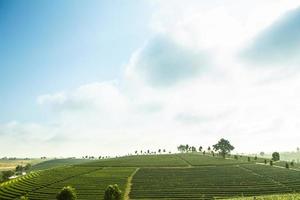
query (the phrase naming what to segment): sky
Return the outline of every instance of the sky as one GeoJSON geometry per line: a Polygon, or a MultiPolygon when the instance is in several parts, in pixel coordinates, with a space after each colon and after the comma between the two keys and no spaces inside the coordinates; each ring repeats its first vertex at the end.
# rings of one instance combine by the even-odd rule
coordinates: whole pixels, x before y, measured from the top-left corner
{"type": "Polygon", "coordinates": [[[246,0],[242,1],[226,0],[190,0],[186,1],[176,0],[153,1],[139,0],[122,1],[70,0],[21,1],[13,0],[0,0],[0,157],[8,156],[27,157],[52,156],[60,157],[92,155],[122,155],[139,150],[155,150],[162,148],[175,152],[178,144],[187,144],[207,147],[213,145],[221,138],[227,138],[235,147],[235,152],[251,152],[294,151],[300,144],[300,72],[298,67],[300,63],[300,0],[246,0]]]}

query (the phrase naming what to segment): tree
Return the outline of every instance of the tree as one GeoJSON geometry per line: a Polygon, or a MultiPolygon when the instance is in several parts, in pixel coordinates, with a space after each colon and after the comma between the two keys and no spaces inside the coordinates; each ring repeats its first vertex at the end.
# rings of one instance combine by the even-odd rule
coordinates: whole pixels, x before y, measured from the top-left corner
{"type": "Polygon", "coordinates": [[[203,148],[201,145],[199,148],[199,152],[201,152],[203,148]]]}
{"type": "Polygon", "coordinates": [[[256,157],[255,155],[254,160],[257,160],[257,156],[256,157]]]}
{"type": "Polygon", "coordinates": [[[110,185],[106,188],[104,196],[104,200],[121,200],[122,193],[117,184],[113,184],[115,185],[110,185]]]}
{"type": "Polygon", "coordinates": [[[216,151],[218,151],[225,159],[226,154],[230,153],[233,149],[234,151],[234,148],[230,143],[229,141],[222,138],[217,144],[213,145],[213,149],[216,151]]]}
{"type": "Polygon", "coordinates": [[[274,161],[270,160],[270,166],[273,166],[273,162],[274,161]]]}
{"type": "Polygon", "coordinates": [[[280,159],[280,154],[278,152],[274,152],[272,155],[272,160],[275,161],[279,161],[280,159]]]}
{"type": "Polygon", "coordinates": [[[161,153],[161,149],[158,149],[158,153],[161,153]]]}
{"type": "Polygon", "coordinates": [[[5,181],[9,179],[9,177],[13,176],[14,174],[15,173],[11,170],[7,170],[9,171],[3,171],[2,174],[2,179],[5,181]]]}
{"type": "Polygon", "coordinates": [[[287,163],[286,162],[285,166],[288,170],[289,168],[289,164],[287,163]]]}
{"type": "Polygon", "coordinates": [[[186,146],[184,145],[180,145],[177,147],[178,151],[180,151],[182,153],[186,151],[186,146]]]}
{"type": "Polygon", "coordinates": [[[16,172],[22,172],[24,168],[23,167],[22,165],[17,165],[15,169],[16,172]]]}
{"type": "Polygon", "coordinates": [[[63,187],[61,191],[57,194],[56,199],[59,200],[76,200],[77,198],[76,192],[74,188],[70,186],[65,186],[67,187],[63,187]]]}
{"type": "Polygon", "coordinates": [[[267,164],[267,160],[265,158],[264,163],[267,164]]]}
{"type": "Polygon", "coordinates": [[[27,171],[31,168],[31,163],[30,165],[29,163],[25,165],[24,170],[27,171]]]}
{"type": "Polygon", "coordinates": [[[210,145],[207,150],[210,151],[211,149],[210,145]]]}
{"type": "Polygon", "coordinates": [[[248,156],[248,162],[252,161],[251,160],[250,156],[249,158],[248,156]]]}
{"type": "Polygon", "coordinates": [[[260,156],[264,157],[263,156],[266,154],[264,152],[260,152],[260,156]]]}

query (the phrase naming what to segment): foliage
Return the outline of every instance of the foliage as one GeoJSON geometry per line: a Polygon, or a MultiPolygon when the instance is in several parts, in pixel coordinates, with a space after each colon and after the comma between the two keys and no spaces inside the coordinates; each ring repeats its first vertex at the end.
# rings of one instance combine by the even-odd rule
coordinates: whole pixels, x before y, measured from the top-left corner
{"type": "Polygon", "coordinates": [[[122,193],[117,184],[113,184],[115,185],[110,185],[106,188],[104,196],[104,200],[121,200],[122,193]]]}
{"type": "Polygon", "coordinates": [[[272,160],[275,161],[279,161],[280,159],[280,154],[278,152],[274,152],[272,155],[272,160]]]}
{"type": "Polygon", "coordinates": [[[10,170],[6,170],[8,171],[3,171],[2,174],[2,180],[6,181],[6,180],[10,179],[8,178],[14,175],[14,171],[10,170]]]}
{"type": "Polygon", "coordinates": [[[63,187],[61,191],[57,194],[56,199],[59,200],[76,200],[77,198],[76,192],[74,188],[70,186],[65,186],[67,187],[63,187]]]}
{"type": "Polygon", "coordinates": [[[225,156],[225,155],[229,153],[233,150],[234,150],[234,148],[230,143],[229,141],[223,138],[217,143],[218,144],[213,145],[213,149],[216,151],[218,151],[224,158],[225,156]]]}

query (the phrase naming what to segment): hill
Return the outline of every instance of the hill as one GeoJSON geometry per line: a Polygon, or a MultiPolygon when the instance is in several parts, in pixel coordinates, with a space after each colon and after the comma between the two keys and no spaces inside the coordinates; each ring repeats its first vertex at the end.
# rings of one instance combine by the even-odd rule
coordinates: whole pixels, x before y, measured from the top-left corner
{"type": "Polygon", "coordinates": [[[225,159],[217,156],[208,155],[204,155],[197,153],[187,153],[183,154],[151,155],[128,156],[124,157],[91,161],[86,161],[75,164],[74,161],[51,161],[54,162],[68,163],[72,165],[62,166],[43,170],[35,171],[25,176],[4,183],[0,185],[0,199],[7,200],[13,199],[27,193],[32,200],[45,199],[55,199],[55,195],[63,186],[70,185],[76,188],[78,199],[92,200],[103,199],[103,193],[108,184],[118,184],[123,192],[123,196],[129,197],[131,199],[196,199],[231,198],[235,197],[268,195],[284,193],[300,192],[300,172],[295,169],[288,169],[262,164],[255,164],[259,160],[250,159],[250,163],[246,157],[241,157],[237,159],[230,157],[225,159]]]}

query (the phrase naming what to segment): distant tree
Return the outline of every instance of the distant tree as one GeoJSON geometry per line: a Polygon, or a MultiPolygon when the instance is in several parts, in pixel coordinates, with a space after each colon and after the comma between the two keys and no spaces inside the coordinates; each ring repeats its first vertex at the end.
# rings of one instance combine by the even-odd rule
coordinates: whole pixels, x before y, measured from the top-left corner
{"type": "Polygon", "coordinates": [[[210,151],[211,149],[210,145],[207,150],[210,151]]]}
{"type": "Polygon", "coordinates": [[[201,152],[203,148],[201,145],[199,148],[199,152],[201,152]]]}
{"type": "Polygon", "coordinates": [[[234,159],[238,160],[238,156],[236,155],[234,155],[234,159]]]}
{"type": "Polygon", "coordinates": [[[291,161],[290,165],[293,167],[294,165],[294,161],[291,161]]]}
{"type": "Polygon", "coordinates": [[[161,153],[161,149],[158,149],[158,153],[161,153]]]}
{"type": "Polygon", "coordinates": [[[280,154],[278,152],[274,152],[272,155],[272,160],[275,161],[279,161],[280,159],[280,154]]]}
{"type": "Polygon", "coordinates": [[[285,166],[285,168],[289,169],[289,165],[286,161],[285,166]]]}
{"type": "Polygon", "coordinates": [[[205,153],[207,152],[203,151],[203,155],[207,154],[205,153]]]}
{"type": "Polygon", "coordinates": [[[233,149],[234,151],[234,148],[230,143],[229,141],[222,138],[217,144],[213,145],[214,150],[217,151],[225,158],[226,154],[230,153],[233,149]]]}
{"type": "Polygon", "coordinates": [[[135,154],[138,154],[138,151],[136,149],[135,154]]]}
{"type": "Polygon", "coordinates": [[[29,163],[25,165],[24,170],[27,171],[31,168],[31,164],[29,163]]]}
{"type": "Polygon", "coordinates": [[[178,151],[182,153],[186,151],[186,146],[184,145],[180,145],[177,147],[178,151]]]}
{"type": "Polygon", "coordinates": [[[150,154],[150,150],[147,150],[147,154],[150,154]]]}
{"type": "Polygon", "coordinates": [[[249,158],[248,156],[248,162],[252,161],[251,160],[250,156],[249,158]]]}
{"type": "Polygon", "coordinates": [[[255,155],[254,160],[257,160],[257,156],[256,157],[255,155]]]}
{"type": "Polygon", "coordinates": [[[265,158],[264,163],[267,164],[267,160],[265,158]]]}
{"type": "Polygon", "coordinates": [[[197,151],[196,147],[192,146],[191,149],[192,152],[196,152],[197,151]]]}
{"type": "Polygon", "coordinates": [[[264,157],[263,156],[266,154],[264,152],[260,152],[260,156],[264,157]]]}
{"type": "Polygon", "coordinates": [[[76,200],[77,198],[76,192],[74,188],[70,186],[65,186],[67,187],[63,187],[61,191],[57,194],[56,199],[59,200],[76,200]]]}
{"type": "Polygon", "coordinates": [[[22,172],[24,169],[22,165],[17,165],[15,169],[16,172],[22,172]]]}
{"type": "Polygon", "coordinates": [[[212,155],[214,158],[215,154],[212,150],[212,155]]]}
{"type": "Polygon", "coordinates": [[[113,184],[115,185],[110,185],[106,188],[104,196],[104,200],[121,200],[122,193],[117,184],[113,184]]]}
{"type": "Polygon", "coordinates": [[[299,152],[300,150],[299,146],[298,148],[297,146],[297,152],[299,152]]]}
{"type": "Polygon", "coordinates": [[[166,153],[166,149],[163,149],[163,153],[166,153]]]}
{"type": "Polygon", "coordinates": [[[186,143],[185,148],[186,152],[190,151],[189,150],[189,145],[187,144],[186,143]]]}
{"type": "Polygon", "coordinates": [[[3,171],[2,174],[2,180],[6,181],[7,180],[12,176],[14,175],[14,171],[10,170],[6,171],[3,171]]]}
{"type": "Polygon", "coordinates": [[[273,166],[273,162],[274,161],[270,160],[270,166],[273,166]]]}

